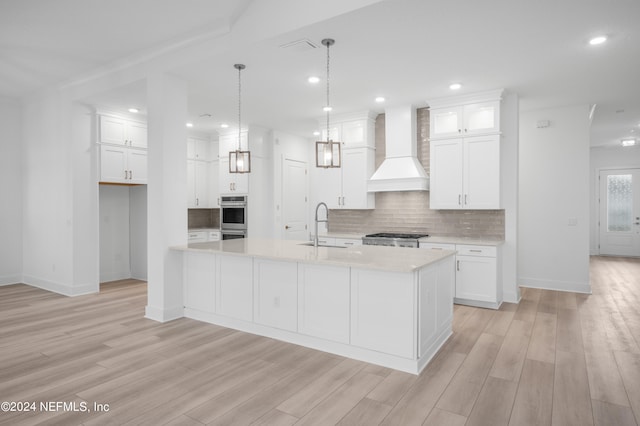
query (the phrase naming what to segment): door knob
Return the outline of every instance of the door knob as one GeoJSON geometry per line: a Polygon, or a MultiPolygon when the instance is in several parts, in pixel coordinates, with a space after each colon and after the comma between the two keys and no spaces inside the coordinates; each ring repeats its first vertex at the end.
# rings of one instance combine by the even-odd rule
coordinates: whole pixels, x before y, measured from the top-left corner
{"type": "Polygon", "coordinates": [[[286,224],[285,229],[289,229],[291,228],[287,225],[286,224]]]}

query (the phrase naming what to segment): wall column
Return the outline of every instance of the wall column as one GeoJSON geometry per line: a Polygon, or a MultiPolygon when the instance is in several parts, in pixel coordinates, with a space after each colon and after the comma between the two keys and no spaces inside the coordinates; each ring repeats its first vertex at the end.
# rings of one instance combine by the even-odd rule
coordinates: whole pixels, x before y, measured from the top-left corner
{"type": "Polygon", "coordinates": [[[180,252],[170,252],[170,246],[186,244],[187,238],[186,154],[187,88],[186,82],[176,77],[165,74],[152,74],[147,80],[148,125],[148,164],[147,209],[148,273],[148,296],[145,317],[163,322],[183,317],[182,284],[182,257],[180,252]]]}

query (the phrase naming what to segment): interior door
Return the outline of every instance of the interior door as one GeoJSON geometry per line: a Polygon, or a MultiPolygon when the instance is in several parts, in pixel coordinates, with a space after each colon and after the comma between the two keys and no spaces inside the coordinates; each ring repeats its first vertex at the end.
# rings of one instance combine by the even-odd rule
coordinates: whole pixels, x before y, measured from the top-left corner
{"type": "Polygon", "coordinates": [[[599,222],[600,232],[600,254],[604,255],[625,256],[640,256],[640,169],[624,169],[622,170],[601,170],[600,175],[600,218],[599,222]]]}
{"type": "Polygon", "coordinates": [[[282,214],[284,229],[283,233],[284,239],[295,240],[308,240],[309,236],[307,228],[307,206],[308,202],[307,185],[307,163],[300,161],[285,158],[283,162],[283,180],[282,189],[283,209],[282,214]]]}

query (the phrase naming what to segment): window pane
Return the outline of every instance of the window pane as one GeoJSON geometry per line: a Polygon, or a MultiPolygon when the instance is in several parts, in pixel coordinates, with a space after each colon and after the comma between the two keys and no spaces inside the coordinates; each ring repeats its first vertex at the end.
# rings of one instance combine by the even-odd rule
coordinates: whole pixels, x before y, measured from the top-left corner
{"type": "Polygon", "coordinates": [[[607,177],[607,229],[611,232],[627,232],[631,231],[632,219],[632,175],[613,175],[607,177]]]}

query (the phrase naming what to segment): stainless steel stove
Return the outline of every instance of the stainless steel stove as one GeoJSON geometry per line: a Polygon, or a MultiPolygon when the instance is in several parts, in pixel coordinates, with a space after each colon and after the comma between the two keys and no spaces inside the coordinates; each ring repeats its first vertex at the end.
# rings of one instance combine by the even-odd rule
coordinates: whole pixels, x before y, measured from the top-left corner
{"type": "Polygon", "coordinates": [[[428,234],[413,234],[391,233],[376,233],[374,234],[369,234],[362,238],[363,245],[378,245],[385,246],[406,247],[417,248],[419,238],[428,237],[428,234]]]}

